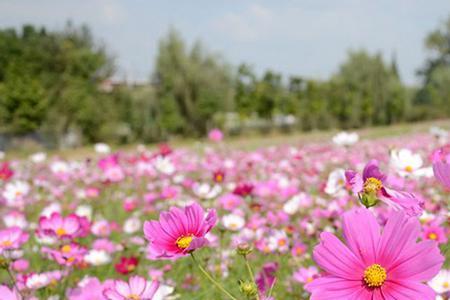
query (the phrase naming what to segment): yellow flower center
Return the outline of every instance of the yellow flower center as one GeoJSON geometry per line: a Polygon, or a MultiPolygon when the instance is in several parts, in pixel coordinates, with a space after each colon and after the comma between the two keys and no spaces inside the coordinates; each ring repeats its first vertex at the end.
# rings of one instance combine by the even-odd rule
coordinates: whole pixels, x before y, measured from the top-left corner
{"type": "Polygon", "coordinates": [[[136,267],[134,267],[136,266],[131,264],[127,266],[127,270],[131,272],[135,270],[136,267]]]}
{"type": "Polygon", "coordinates": [[[70,251],[72,250],[70,245],[65,245],[61,248],[61,252],[66,253],[72,252],[70,251]]]}
{"type": "Polygon", "coordinates": [[[58,228],[56,231],[56,233],[59,237],[64,235],[66,234],[66,230],[63,228],[58,228]]]}
{"type": "Polygon", "coordinates": [[[365,193],[375,193],[379,191],[383,186],[381,181],[380,180],[373,177],[370,177],[366,179],[366,180],[363,187],[365,193]]]}
{"type": "Polygon", "coordinates": [[[429,239],[432,240],[437,240],[438,237],[436,233],[430,233],[428,236],[429,239]]]}
{"type": "Polygon", "coordinates": [[[222,182],[223,178],[223,176],[221,175],[217,175],[216,178],[217,183],[218,182],[222,182]]]}
{"type": "Polygon", "coordinates": [[[386,271],[381,265],[377,264],[372,264],[374,265],[368,266],[364,272],[364,280],[367,286],[370,287],[378,287],[382,286],[385,281],[387,277],[387,275],[386,271]]]}
{"type": "Polygon", "coordinates": [[[285,246],[287,243],[285,239],[281,239],[279,240],[278,241],[278,246],[281,247],[285,246]]]}
{"type": "Polygon", "coordinates": [[[449,288],[450,286],[448,282],[444,282],[443,285],[444,288],[449,288]]]}
{"type": "Polygon", "coordinates": [[[131,300],[140,300],[140,296],[136,295],[137,294],[132,294],[128,296],[128,299],[131,300]]]}
{"type": "Polygon", "coordinates": [[[177,246],[182,249],[185,249],[189,247],[193,239],[193,236],[191,235],[187,236],[185,236],[179,237],[176,241],[177,246]]]}
{"type": "Polygon", "coordinates": [[[409,166],[407,166],[404,168],[406,172],[412,173],[411,172],[413,171],[413,167],[408,165],[409,166]]]}
{"type": "Polygon", "coordinates": [[[12,242],[8,240],[2,242],[1,241],[0,246],[4,247],[8,247],[12,246],[12,242]]]}

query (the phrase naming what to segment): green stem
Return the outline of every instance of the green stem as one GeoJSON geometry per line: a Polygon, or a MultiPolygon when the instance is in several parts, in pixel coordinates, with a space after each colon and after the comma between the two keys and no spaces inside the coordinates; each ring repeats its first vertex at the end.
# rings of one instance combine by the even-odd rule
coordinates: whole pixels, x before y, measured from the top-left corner
{"type": "Polygon", "coordinates": [[[216,281],[201,265],[197,260],[193,253],[191,253],[191,257],[197,266],[207,279],[211,281],[217,288],[225,294],[231,299],[234,300],[239,300],[236,298],[223,288],[221,284],[216,281]]]}
{"type": "MultiPolygon", "coordinates": [[[[245,261],[246,267],[248,271],[250,278],[252,282],[253,284],[254,282],[255,286],[257,286],[253,272],[251,267],[247,258],[248,257],[244,255],[244,257],[243,255],[245,261]]],[[[259,293],[256,294],[256,299],[259,300],[259,293]]]]}
{"type": "Polygon", "coordinates": [[[11,280],[14,287],[19,294],[23,299],[25,299],[21,292],[17,286],[15,278],[11,272],[8,266],[6,269],[6,270],[11,280]]]}

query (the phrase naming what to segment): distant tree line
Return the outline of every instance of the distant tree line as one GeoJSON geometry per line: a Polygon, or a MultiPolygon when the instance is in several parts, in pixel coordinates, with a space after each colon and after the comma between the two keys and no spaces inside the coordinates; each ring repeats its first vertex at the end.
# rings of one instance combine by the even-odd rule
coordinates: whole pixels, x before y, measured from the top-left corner
{"type": "Polygon", "coordinates": [[[162,141],[174,136],[203,136],[211,127],[220,127],[230,134],[238,134],[253,129],[265,132],[277,128],[283,130],[305,130],[336,128],[355,128],[446,117],[450,116],[450,19],[426,38],[425,44],[431,55],[418,72],[422,82],[418,87],[407,87],[399,77],[395,57],[387,63],[380,54],[371,54],[363,50],[352,51],[330,80],[321,81],[299,76],[284,77],[279,73],[269,70],[259,76],[247,63],[234,67],[225,62],[223,58],[210,52],[199,41],[189,47],[174,29],[160,41],[154,70],[147,85],[137,85],[110,82],[114,71],[114,62],[104,46],[97,44],[87,26],[76,27],[69,23],[62,31],[51,31],[26,24],[21,30],[11,29],[0,30],[0,135],[5,137],[40,136],[49,147],[58,147],[72,135],[80,136],[82,144],[100,141],[117,143],[162,141]]]}

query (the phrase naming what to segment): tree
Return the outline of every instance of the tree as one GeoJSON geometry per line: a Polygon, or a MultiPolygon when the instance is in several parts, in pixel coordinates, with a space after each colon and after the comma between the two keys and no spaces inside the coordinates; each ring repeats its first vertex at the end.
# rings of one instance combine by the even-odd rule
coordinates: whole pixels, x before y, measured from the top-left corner
{"type": "Polygon", "coordinates": [[[419,72],[423,79],[423,85],[416,95],[415,99],[415,103],[421,107],[422,113],[429,117],[441,117],[450,115],[450,108],[449,104],[450,100],[450,20],[450,15],[446,22],[439,28],[428,35],[425,41],[425,45],[429,51],[430,55],[424,67],[419,72]]]}
{"type": "Polygon", "coordinates": [[[180,35],[174,30],[170,30],[167,36],[161,40],[156,61],[156,69],[154,77],[158,97],[165,112],[163,119],[164,126],[175,133],[180,133],[201,135],[206,133],[213,117],[216,113],[226,111],[232,108],[233,93],[232,76],[228,66],[216,56],[206,51],[198,41],[188,50],[180,35]]]}

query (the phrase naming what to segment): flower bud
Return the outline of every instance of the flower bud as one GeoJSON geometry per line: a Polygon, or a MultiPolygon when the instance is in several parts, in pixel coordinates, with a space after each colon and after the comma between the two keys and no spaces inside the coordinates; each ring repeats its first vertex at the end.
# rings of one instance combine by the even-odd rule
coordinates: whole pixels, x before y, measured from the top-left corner
{"type": "Polygon", "coordinates": [[[375,195],[371,193],[364,193],[361,197],[360,199],[362,204],[367,208],[375,206],[377,204],[378,200],[376,196],[377,195],[375,195]]]}
{"type": "Polygon", "coordinates": [[[236,250],[239,255],[246,256],[252,252],[253,250],[252,246],[250,244],[246,243],[240,243],[237,247],[237,249],[236,250]]]}
{"type": "Polygon", "coordinates": [[[246,297],[251,298],[257,295],[258,291],[257,287],[256,286],[253,282],[247,281],[239,281],[240,290],[246,297]]]}

